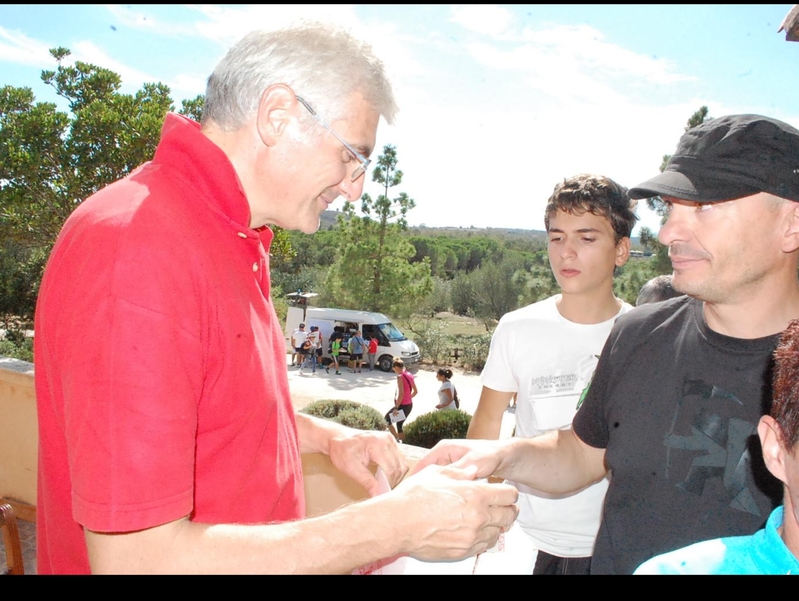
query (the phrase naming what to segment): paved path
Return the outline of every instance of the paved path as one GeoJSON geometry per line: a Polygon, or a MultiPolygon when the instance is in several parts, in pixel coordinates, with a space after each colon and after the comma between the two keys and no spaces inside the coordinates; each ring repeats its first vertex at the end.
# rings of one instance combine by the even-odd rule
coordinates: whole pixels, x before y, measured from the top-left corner
{"type": "MultiPolygon", "coordinates": [[[[383,372],[378,369],[371,373],[367,368],[360,374],[350,373],[346,367],[342,366],[341,375],[327,374],[323,368],[317,370],[317,374],[312,376],[308,367],[301,376],[297,368],[290,367],[290,355],[286,355],[289,384],[295,409],[300,409],[316,400],[325,399],[344,399],[366,404],[384,414],[392,407],[396,385],[396,374],[383,372]]],[[[408,423],[420,415],[434,410],[438,400],[437,391],[441,385],[436,378],[436,368],[425,366],[411,366],[410,371],[414,375],[418,393],[414,400],[414,407],[408,423]]],[[[457,389],[462,410],[473,415],[478,403],[481,389],[479,375],[464,372],[454,367],[452,381],[457,389]]],[[[506,412],[503,417],[502,437],[511,435],[515,421],[512,413],[506,412]]]]}

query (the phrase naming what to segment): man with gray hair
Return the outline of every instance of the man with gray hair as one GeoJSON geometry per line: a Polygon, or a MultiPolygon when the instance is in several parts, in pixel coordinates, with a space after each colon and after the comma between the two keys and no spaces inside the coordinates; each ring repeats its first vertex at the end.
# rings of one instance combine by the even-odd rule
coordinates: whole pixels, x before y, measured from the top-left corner
{"type": "Polygon", "coordinates": [[[286,373],[282,330],[270,300],[269,253],[273,225],[314,233],[321,214],[340,195],[352,201],[360,197],[381,114],[390,123],[397,109],[383,67],[369,47],[345,32],[318,24],[278,31],[250,33],[227,53],[208,80],[202,126],[177,114],[167,114],[154,159],[85,200],[68,219],[49,258],[38,301],[36,329],[36,388],[39,416],[38,573],[142,573],[167,572],[341,573],[401,553],[424,559],[455,559],[485,551],[515,518],[515,488],[474,481],[471,471],[437,468],[403,482],[377,498],[379,483],[369,466],[376,463],[394,487],[408,470],[393,438],[386,433],[358,431],[293,412],[286,373]],[[306,452],[327,452],[335,466],[361,483],[374,498],[318,518],[306,519],[300,454],[306,452]]]}

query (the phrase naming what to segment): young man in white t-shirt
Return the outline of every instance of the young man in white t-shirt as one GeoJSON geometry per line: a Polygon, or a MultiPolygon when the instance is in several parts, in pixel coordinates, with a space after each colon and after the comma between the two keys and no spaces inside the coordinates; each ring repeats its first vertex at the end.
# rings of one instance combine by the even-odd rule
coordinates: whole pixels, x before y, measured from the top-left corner
{"type": "MultiPolygon", "coordinates": [[[[467,438],[494,439],[499,437],[503,413],[515,395],[516,436],[529,438],[550,430],[570,427],[583,391],[590,381],[602,349],[616,318],[633,307],[612,294],[614,268],[625,264],[629,256],[631,232],[637,218],[634,212],[635,202],[629,199],[627,189],[603,176],[581,174],[559,183],[550,198],[545,213],[550,265],[561,290],[559,294],[504,315],[493,334],[489,355],[481,377],[483,387],[479,403],[469,427],[467,438]]],[[[523,546],[530,553],[529,568],[535,574],[588,574],[594,542],[600,522],[603,500],[609,482],[605,479],[569,497],[554,499],[520,485],[518,526],[526,535],[523,546]]]]}

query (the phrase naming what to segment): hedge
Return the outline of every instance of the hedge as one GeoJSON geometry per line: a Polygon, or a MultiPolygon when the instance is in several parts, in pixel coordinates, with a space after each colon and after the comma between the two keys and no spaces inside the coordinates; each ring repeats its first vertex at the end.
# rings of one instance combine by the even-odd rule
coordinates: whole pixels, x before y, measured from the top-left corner
{"type": "Polygon", "coordinates": [[[363,430],[374,430],[381,431],[386,429],[386,424],[383,415],[373,408],[357,402],[337,399],[324,399],[315,402],[300,410],[300,412],[313,416],[333,421],[352,428],[363,430]]]}
{"type": "Polygon", "coordinates": [[[413,421],[404,426],[404,443],[430,449],[443,439],[465,439],[471,419],[471,415],[461,410],[436,410],[436,411],[424,414],[418,417],[413,421]]]}

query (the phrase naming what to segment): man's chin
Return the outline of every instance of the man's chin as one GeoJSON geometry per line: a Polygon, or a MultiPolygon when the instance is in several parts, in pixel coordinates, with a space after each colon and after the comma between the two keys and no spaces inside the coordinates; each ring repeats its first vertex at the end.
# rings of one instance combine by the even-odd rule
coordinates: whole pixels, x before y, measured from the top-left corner
{"type": "Polygon", "coordinates": [[[316,233],[319,229],[321,224],[321,220],[317,219],[315,223],[316,224],[310,223],[306,226],[304,226],[297,229],[302,232],[306,234],[312,234],[316,233]]]}

